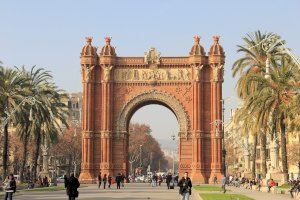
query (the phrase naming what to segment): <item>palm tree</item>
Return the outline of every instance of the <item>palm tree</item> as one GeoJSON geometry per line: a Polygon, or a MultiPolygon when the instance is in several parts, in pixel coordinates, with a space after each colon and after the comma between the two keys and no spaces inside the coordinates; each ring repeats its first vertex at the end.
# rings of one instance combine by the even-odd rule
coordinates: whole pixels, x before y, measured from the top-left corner
{"type": "Polygon", "coordinates": [[[246,46],[238,45],[238,49],[237,52],[242,53],[245,55],[233,63],[232,72],[234,77],[239,73],[243,75],[245,75],[249,73],[249,72],[253,72],[258,73],[258,72],[265,73],[266,71],[266,62],[267,58],[270,58],[272,62],[273,61],[277,60],[279,56],[285,55],[287,54],[282,51],[282,44],[286,43],[283,40],[282,43],[277,43],[271,52],[266,52],[266,51],[263,47],[263,42],[268,38],[273,35],[275,34],[271,33],[267,33],[263,34],[259,31],[257,31],[251,34],[247,34],[247,37],[244,37],[243,40],[246,46]]]}
{"type": "MultiPolygon", "coordinates": [[[[50,143],[56,141],[61,130],[61,125],[67,125],[66,120],[66,105],[62,103],[63,97],[66,96],[60,92],[56,87],[52,81],[52,77],[50,73],[42,68],[36,69],[34,66],[29,73],[30,78],[31,94],[35,101],[33,105],[31,105],[30,110],[32,118],[30,129],[31,136],[34,141],[35,145],[35,149],[33,155],[33,161],[32,176],[33,180],[36,180],[38,160],[40,153],[41,143],[48,139],[50,143]]],[[[24,69],[21,70],[24,71],[24,69]]]]}
{"type": "MultiPolygon", "coordinates": [[[[252,100],[253,94],[260,90],[261,86],[257,82],[248,80],[254,75],[258,75],[265,76],[267,71],[266,66],[266,62],[268,58],[272,65],[272,66],[276,66],[276,63],[283,57],[287,57],[286,53],[282,50],[282,46],[285,42],[275,44],[271,52],[267,52],[263,47],[263,42],[267,40],[271,36],[275,34],[271,33],[267,33],[263,34],[259,31],[254,32],[256,33],[251,34],[247,34],[247,37],[243,38],[246,46],[238,45],[238,52],[244,53],[244,56],[239,59],[234,63],[232,68],[233,76],[236,76],[239,71],[240,77],[237,84],[237,92],[239,97],[245,101],[245,105],[249,110],[248,101],[252,100]]],[[[266,159],[266,134],[271,132],[269,127],[266,127],[266,125],[269,120],[269,115],[262,115],[262,112],[253,111],[257,116],[257,124],[258,128],[264,131],[259,130],[261,146],[262,172],[263,177],[265,177],[267,172],[266,159]]],[[[258,106],[263,106],[261,105],[255,105],[258,106]]],[[[271,122],[275,123],[274,121],[271,122]]]]}
{"type": "Polygon", "coordinates": [[[21,112],[18,113],[17,118],[18,122],[16,125],[16,127],[17,133],[23,146],[22,149],[22,154],[20,172],[19,170],[20,181],[23,182],[24,178],[24,172],[27,159],[28,151],[27,147],[30,140],[30,128],[31,124],[30,119],[30,106],[27,106],[23,108],[21,112]]]}
{"type": "Polygon", "coordinates": [[[3,134],[3,149],[2,155],[3,173],[3,177],[7,176],[8,156],[9,149],[8,145],[9,135],[8,131],[9,129],[9,125],[14,121],[15,117],[15,111],[19,110],[21,105],[20,104],[26,103],[23,93],[23,88],[26,87],[26,82],[20,74],[15,70],[8,68],[1,67],[0,70],[0,102],[1,106],[0,107],[2,111],[2,115],[1,116],[4,120],[1,125],[1,129],[4,129],[3,134]]]}
{"type": "Polygon", "coordinates": [[[299,79],[300,74],[299,72],[299,68],[292,63],[291,60],[283,56],[276,64],[272,69],[270,74],[270,78],[266,78],[260,74],[256,74],[249,77],[249,82],[256,82],[260,89],[254,92],[252,96],[248,102],[247,108],[253,112],[260,113],[259,118],[263,121],[272,118],[272,122],[275,122],[277,126],[276,128],[280,133],[280,141],[281,151],[282,167],[283,173],[286,175],[285,180],[286,182],[288,177],[288,169],[286,147],[286,132],[288,125],[288,121],[295,117],[295,112],[291,112],[293,103],[292,102],[299,99],[299,95],[294,92],[299,90],[298,84],[296,84],[299,79]]]}
{"type": "Polygon", "coordinates": [[[235,114],[234,117],[234,122],[242,133],[242,136],[247,138],[252,137],[253,139],[253,145],[251,153],[252,157],[252,168],[251,166],[252,177],[255,178],[256,174],[256,165],[257,145],[257,141],[259,130],[257,124],[257,119],[255,116],[257,115],[254,115],[248,111],[248,110],[245,106],[243,107],[238,109],[235,114]]]}

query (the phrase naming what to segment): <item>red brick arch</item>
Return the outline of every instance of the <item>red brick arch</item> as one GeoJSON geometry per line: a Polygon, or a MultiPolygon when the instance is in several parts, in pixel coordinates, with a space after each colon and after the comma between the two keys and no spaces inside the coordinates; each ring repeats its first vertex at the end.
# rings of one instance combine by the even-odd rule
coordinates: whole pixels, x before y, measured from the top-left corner
{"type": "Polygon", "coordinates": [[[188,171],[194,182],[207,182],[214,175],[221,176],[222,172],[221,166],[222,160],[222,140],[221,125],[214,126],[212,122],[220,120],[222,110],[221,106],[224,56],[223,48],[218,43],[218,37],[214,38],[214,43],[206,57],[204,49],[199,43],[200,38],[195,36],[195,43],[187,57],[161,57],[155,48],[151,48],[143,57],[120,57],[116,55],[115,50],[110,44],[110,38],[106,38],[106,43],[98,56],[96,48],[91,45],[91,38],[88,38],[87,43],[83,48],[81,54],[81,68],[83,87],[83,113],[82,117],[83,137],[83,153],[80,181],[85,182],[95,182],[98,172],[115,175],[121,171],[126,173],[128,169],[128,124],[134,112],[142,106],[154,103],[162,105],[170,109],[176,115],[179,125],[179,173],[188,171]]]}

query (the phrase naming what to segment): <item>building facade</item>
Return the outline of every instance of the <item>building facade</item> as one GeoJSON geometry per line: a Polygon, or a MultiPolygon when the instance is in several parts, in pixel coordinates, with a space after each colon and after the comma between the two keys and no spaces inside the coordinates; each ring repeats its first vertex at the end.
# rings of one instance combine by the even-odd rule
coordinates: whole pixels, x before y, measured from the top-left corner
{"type": "MultiPolygon", "coordinates": [[[[225,125],[225,145],[228,153],[227,156],[227,169],[229,174],[235,174],[249,178],[251,177],[252,168],[253,164],[253,135],[250,133],[243,133],[243,129],[240,129],[238,124],[234,123],[233,119],[235,112],[232,112],[231,120],[225,125]],[[236,140],[236,138],[240,138],[240,140],[236,140]]],[[[277,138],[276,144],[273,143],[269,134],[267,134],[266,141],[266,156],[267,174],[266,178],[271,178],[278,179],[278,182],[282,182],[280,181],[281,176],[275,176],[275,174],[282,174],[282,169],[280,147],[280,137],[277,138]]],[[[299,161],[300,157],[300,132],[287,132],[287,149],[288,167],[289,177],[294,179],[300,176],[300,170],[298,166],[299,161]]],[[[263,152],[261,143],[261,139],[258,135],[257,143],[255,161],[255,170],[258,177],[262,175],[262,162],[263,152]]]]}

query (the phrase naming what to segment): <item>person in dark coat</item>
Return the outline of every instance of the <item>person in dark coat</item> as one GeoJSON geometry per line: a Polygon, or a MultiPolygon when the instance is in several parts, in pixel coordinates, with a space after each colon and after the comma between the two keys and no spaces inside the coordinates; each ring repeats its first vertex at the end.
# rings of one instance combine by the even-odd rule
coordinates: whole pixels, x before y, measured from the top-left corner
{"type": "Polygon", "coordinates": [[[64,187],[67,188],[68,183],[68,179],[67,175],[64,175],[64,187]]]}
{"type": "Polygon", "coordinates": [[[183,176],[182,178],[178,183],[179,188],[180,186],[179,192],[182,196],[182,200],[189,200],[189,198],[191,194],[192,184],[191,180],[188,176],[188,172],[185,172],[184,174],[184,178],[183,176]]]}
{"type": "Polygon", "coordinates": [[[3,199],[8,200],[12,200],[13,194],[14,193],[16,192],[16,182],[14,178],[13,174],[10,174],[4,182],[5,198],[3,199]]]}
{"type": "Polygon", "coordinates": [[[98,176],[98,188],[100,189],[102,181],[101,171],[98,176]]]}
{"type": "Polygon", "coordinates": [[[105,175],[104,173],[103,180],[103,189],[106,189],[107,177],[106,173],[105,175]]]}
{"type": "Polygon", "coordinates": [[[111,188],[112,180],[112,178],[109,174],[108,176],[108,188],[111,188]]]}
{"type": "Polygon", "coordinates": [[[168,173],[167,177],[166,175],[166,180],[167,188],[170,189],[170,184],[172,180],[172,174],[170,173],[168,173]]]}
{"type": "Polygon", "coordinates": [[[75,200],[79,195],[79,193],[77,189],[79,188],[80,184],[78,180],[74,175],[74,173],[72,173],[68,181],[67,188],[67,195],[69,196],[69,200],[75,200]]]}
{"type": "Polygon", "coordinates": [[[122,176],[120,172],[116,177],[116,180],[115,178],[117,185],[117,189],[120,189],[122,178],[122,176]]]}

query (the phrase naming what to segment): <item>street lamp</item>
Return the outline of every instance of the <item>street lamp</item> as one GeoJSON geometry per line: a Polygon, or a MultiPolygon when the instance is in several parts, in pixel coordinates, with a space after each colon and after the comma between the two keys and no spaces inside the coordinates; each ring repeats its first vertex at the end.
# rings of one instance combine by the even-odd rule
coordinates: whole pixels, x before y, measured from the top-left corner
{"type": "Polygon", "coordinates": [[[140,167],[142,167],[142,143],[140,146],[140,167]]]}
{"type": "MultiPolygon", "coordinates": [[[[173,148],[172,154],[173,160],[173,164],[172,162],[173,166],[172,164],[173,171],[172,169],[174,175],[175,173],[175,155],[174,157],[175,152],[173,151],[175,151],[173,148]]],[[[176,137],[174,133],[172,136],[171,134],[171,139],[175,142],[176,137]]]]}

